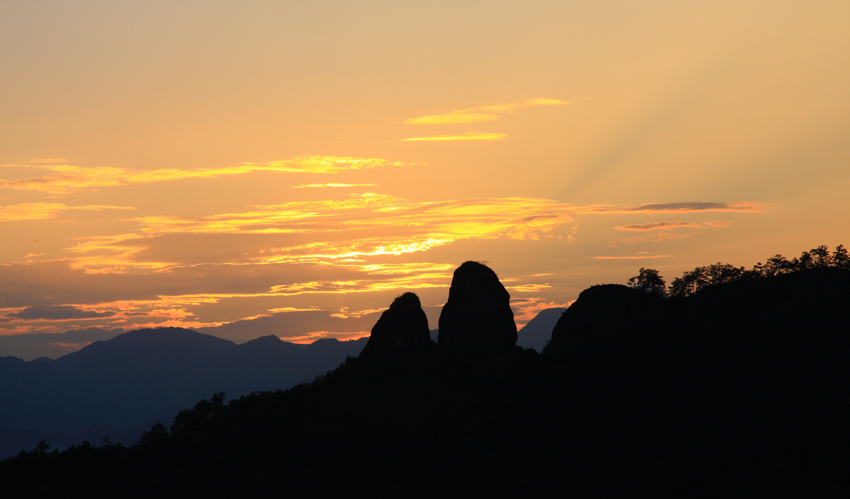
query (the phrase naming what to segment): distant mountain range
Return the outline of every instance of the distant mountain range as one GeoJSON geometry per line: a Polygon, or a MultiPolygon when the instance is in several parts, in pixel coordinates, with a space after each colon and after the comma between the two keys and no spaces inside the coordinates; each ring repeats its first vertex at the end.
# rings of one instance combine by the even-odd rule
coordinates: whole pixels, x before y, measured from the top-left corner
{"type": "Polygon", "coordinates": [[[113,441],[131,444],[155,421],[162,420],[168,423],[177,411],[217,392],[225,392],[229,398],[257,391],[284,389],[308,381],[336,367],[349,356],[357,356],[366,344],[366,339],[344,342],[333,339],[322,339],[308,345],[287,343],[274,336],[262,337],[240,345],[218,338],[179,328],[137,330],[103,341],[97,341],[78,351],[53,360],[43,358],[28,362],[15,357],[0,357],[0,459],[23,448],[28,450],[42,438],[47,438],[57,446],[94,438],[109,435],[113,441]]]}
{"type": "Polygon", "coordinates": [[[518,332],[517,345],[524,348],[532,348],[538,352],[542,352],[544,347],[550,340],[554,328],[558,321],[566,310],[565,308],[552,308],[542,310],[518,332]]]}

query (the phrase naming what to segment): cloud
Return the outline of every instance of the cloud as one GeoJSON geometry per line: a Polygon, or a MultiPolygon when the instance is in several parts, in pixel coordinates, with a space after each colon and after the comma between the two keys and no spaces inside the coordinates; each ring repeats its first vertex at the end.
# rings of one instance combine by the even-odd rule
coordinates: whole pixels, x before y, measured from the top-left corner
{"type": "Polygon", "coordinates": [[[284,337],[280,337],[281,340],[298,344],[310,344],[320,339],[336,339],[340,341],[349,341],[356,340],[371,336],[371,331],[344,332],[314,331],[300,336],[284,337]]]}
{"type": "Polygon", "coordinates": [[[24,203],[13,205],[9,205],[0,207],[0,222],[4,222],[28,220],[39,220],[52,219],[67,211],[91,211],[114,210],[133,210],[136,208],[130,207],[95,205],[70,206],[60,203],[51,203],[38,202],[34,203],[24,203]]]}
{"type": "Polygon", "coordinates": [[[4,167],[20,167],[35,168],[48,171],[47,175],[31,178],[12,180],[0,180],[0,189],[28,190],[57,195],[64,195],[85,190],[124,185],[149,183],[185,179],[208,178],[262,171],[275,172],[329,174],[352,170],[358,170],[392,166],[412,166],[414,163],[371,158],[324,156],[305,156],[286,160],[273,161],[262,163],[245,163],[230,167],[185,170],[177,169],[138,170],[108,167],[82,167],[71,165],[0,165],[4,167]]]}
{"type": "Polygon", "coordinates": [[[742,202],[691,202],[669,203],[656,203],[644,204],[628,210],[638,212],[642,211],[661,212],[697,212],[708,211],[731,212],[745,212],[760,213],[764,211],[765,204],[757,202],[744,201],[742,202]]]}
{"type": "Polygon", "coordinates": [[[552,288],[547,282],[543,284],[527,284],[512,286],[507,286],[506,289],[518,292],[538,292],[544,289],[552,288]]]}
{"type": "MultiPolygon", "coordinates": [[[[650,212],[645,209],[604,205],[575,206],[548,199],[528,198],[488,198],[426,202],[416,202],[383,194],[359,193],[344,198],[250,206],[244,211],[192,217],[164,216],[138,217],[130,220],[139,224],[139,232],[78,239],[72,247],[65,250],[73,256],[65,259],[71,267],[88,273],[117,274],[138,271],[171,271],[178,268],[203,264],[226,265],[260,265],[301,263],[341,266],[362,264],[365,258],[419,253],[461,240],[505,238],[519,240],[541,240],[563,225],[574,223],[574,216],[590,214],[633,214],[650,212]],[[201,235],[220,235],[219,239],[201,239],[201,235]],[[260,235],[269,237],[257,246],[260,235]]],[[[664,222],[618,226],[620,230],[647,232],[652,234],[619,242],[626,243],[684,237],[664,228],[697,227],[687,222],[664,222]]],[[[706,211],[755,204],[744,203],[677,203],[674,209],[694,205],[706,211]]],[[[721,227],[727,222],[705,222],[704,227],[721,227]]],[[[638,207],[657,209],[670,205],[646,204],[638,207]]],[[[414,273],[421,275],[426,272],[418,268],[414,273]]],[[[54,211],[67,208],[57,204],[54,211]]]]}
{"type": "Polygon", "coordinates": [[[70,267],[75,270],[83,270],[87,273],[93,274],[98,273],[108,274],[113,273],[126,273],[131,268],[162,270],[178,265],[178,262],[149,261],[140,260],[137,255],[150,248],[142,244],[132,242],[146,238],[142,235],[129,233],[112,236],[95,236],[78,239],[82,241],[67,249],[71,253],[82,254],[86,256],[75,257],[70,259],[70,267]]]}
{"type": "Polygon", "coordinates": [[[669,258],[674,256],[672,255],[635,255],[631,256],[596,256],[592,259],[601,260],[635,260],[652,259],[669,258]]]}
{"type": "Polygon", "coordinates": [[[374,309],[368,309],[364,310],[354,311],[349,310],[349,307],[341,307],[338,312],[332,313],[330,315],[331,317],[342,318],[344,319],[353,317],[355,318],[359,318],[365,315],[377,313],[381,313],[386,310],[386,308],[374,309]]]}
{"type": "Polygon", "coordinates": [[[65,158],[37,158],[29,160],[30,163],[43,164],[58,164],[65,163],[69,160],[65,158]]]}
{"type": "Polygon", "coordinates": [[[107,238],[92,238],[74,247],[70,251],[90,253],[100,248],[121,256],[121,266],[155,241],[156,237],[168,234],[231,234],[243,236],[247,234],[289,235],[293,243],[264,249],[245,258],[244,263],[276,263],[342,261],[370,256],[416,253],[464,239],[496,238],[503,237],[520,240],[538,240],[560,225],[571,222],[567,205],[550,200],[527,198],[491,198],[417,203],[387,195],[359,194],[346,199],[253,206],[249,211],[197,217],[142,217],[135,219],[142,227],[144,235],[125,234],[126,240],[107,238]]]}
{"type": "Polygon", "coordinates": [[[703,228],[702,224],[679,221],[673,222],[664,221],[660,222],[643,224],[637,224],[615,227],[615,230],[628,231],[635,231],[644,232],[662,230],[671,230],[681,228],[703,228]]]}
{"type": "Polygon", "coordinates": [[[20,311],[6,315],[17,319],[32,320],[44,320],[53,321],[72,320],[101,318],[114,316],[114,312],[99,312],[88,310],[84,310],[71,306],[58,305],[60,306],[35,306],[26,308],[20,311]]]}
{"type": "Polygon", "coordinates": [[[362,187],[374,187],[378,184],[354,184],[332,183],[327,183],[325,184],[302,184],[295,186],[291,186],[294,188],[322,188],[326,187],[333,188],[339,188],[362,187]]]}
{"type": "Polygon", "coordinates": [[[616,247],[621,244],[627,244],[647,242],[659,242],[667,240],[688,238],[692,236],[692,234],[684,234],[672,232],[658,232],[660,233],[655,233],[644,236],[637,236],[629,238],[619,239],[611,241],[608,245],[616,247]]]}
{"type": "Polygon", "coordinates": [[[444,124],[467,123],[476,123],[496,120],[505,114],[518,110],[530,107],[545,106],[560,106],[572,104],[572,102],[555,99],[537,98],[535,99],[527,99],[519,102],[507,104],[486,106],[452,111],[448,113],[440,115],[425,116],[409,119],[404,122],[405,124],[426,125],[444,124]]]}
{"type": "Polygon", "coordinates": [[[648,233],[653,232],[644,236],[638,236],[610,241],[609,245],[614,246],[621,244],[625,244],[645,242],[660,242],[666,240],[687,238],[693,235],[692,233],[685,233],[685,234],[674,232],[677,229],[685,228],[692,229],[712,229],[728,227],[731,223],[727,221],[711,221],[700,223],[696,223],[680,221],[672,222],[665,221],[652,223],[627,225],[614,227],[616,230],[625,231],[632,231],[648,233]]]}
{"type": "Polygon", "coordinates": [[[563,304],[550,301],[546,302],[544,297],[524,297],[520,298],[511,298],[511,307],[516,310],[514,317],[517,322],[520,329],[529,321],[535,317],[542,310],[554,308],[567,308],[576,300],[572,300],[563,304]]]}
{"type": "MultiPolygon", "coordinates": [[[[635,207],[614,207],[607,205],[574,206],[553,200],[530,198],[489,198],[427,202],[415,202],[383,194],[359,193],[346,198],[251,206],[245,211],[193,217],[161,216],[139,217],[132,220],[140,225],[141,232],[83,239],[67,251],[78,255],[71,260],[72,267],[91,273],[125,273],[134,268],[161,271],[199,263],[197,255],[187,251],[161,251],[154,248],[165,248],[167,235],[229,234],[243,239],[249,234],[276,236],[279,243],[247,251],[243,248],[214,252],[196,247],[207,259],[203,263],[238,265],[254,264],[258,265],[299,263],[345,265],[358,265],[363,258],[418,253],[466,239],[492,239],[501,237],[519,240],[541,240],[561,225],[572,223],[576,214],[630,214],[656,212],[666,210],[699,209],[704,211],[738,209],[759,205],[754,202],[646,204],[635,207]]],[[[611,243],[620,244],[663,240],[688,236],[672,231],[679,228],[713,228],[725,226],[727,222],[705,222],[701,224],[679,221],[617,226],[618,230],[641,232],[650,234],[611,243]]]]}
{"type": "Polygon", "coordinates": [[[659,213],[715,212],[728,212],[761,213],[767,209],[767,205],[761,202],[747,201],[739,202],[690,202],[668,203],[653,203],[643,204],[636,207],[618,207],[610,205],[590,205],[575,207],[574,211],[578,213],[593,214],[621,214],[650,212],[659,213]]]}
{"type": "Polygon", "coordinates": [[[485,140],[489,141],[496,140],[504,140],[509,135],[498,133],[474,132],[467,132],[461,135],[446,135],[438,136],[418,137],[403,139],[401,141],[478,141],[485,140]]]}

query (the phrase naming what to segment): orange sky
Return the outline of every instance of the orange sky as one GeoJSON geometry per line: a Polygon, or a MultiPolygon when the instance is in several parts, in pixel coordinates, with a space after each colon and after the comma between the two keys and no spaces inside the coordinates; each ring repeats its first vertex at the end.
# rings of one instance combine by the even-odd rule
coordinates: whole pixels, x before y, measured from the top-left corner
{"type": "Polygon", "coordinates": [[[748,267],[778,252],[790,256],[818,245],[850,244],[850,5],[846,2],[387,2],[43,2],[0,3],[0,335],[59,332],[82,327],[133,328],[160,324],[193,327],[240,342],[268,333],[303,342],[322,337],[349,338],[365,334],[394,297],[410,289],[419,294],[434,328],[455,267],[466,260],[487,261],[508,288],[520,326],[542,308],[564,306],[591,284],[626,281],[642,266],[657,268],[669,281],[695,266],[721,261],[748,267]]]}

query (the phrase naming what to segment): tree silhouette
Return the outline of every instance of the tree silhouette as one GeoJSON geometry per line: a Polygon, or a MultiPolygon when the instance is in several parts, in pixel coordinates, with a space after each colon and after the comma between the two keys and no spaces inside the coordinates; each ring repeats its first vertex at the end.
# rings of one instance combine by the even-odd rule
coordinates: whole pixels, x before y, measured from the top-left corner
{"type": "Polygon", "coordinates": [[[846,269],[850,267],[850,255],[848,255],[848,250],[842,245],[838,245],[833,253],[831,258],[831,262],[833,266],[846,269]]]}
{"type": "Polygon", "coordinates": [[[666,283],[665,281],[656,269],[646,268],[640,268],[638,275],[633,277],[628,280],[628,284],[635,289],[641,289],[645,291],[655,293],[661,295],[666,295],[666,283]]]}
{"type": "Polygon", "coordinates": [[[135,447],[140,447],[155,446],[160,444],[166,440],[169,434],[167,428],[161,423],[155,423],[151,428],[151,429],[143,433],[139,440],[135,445],[135,447]]]}

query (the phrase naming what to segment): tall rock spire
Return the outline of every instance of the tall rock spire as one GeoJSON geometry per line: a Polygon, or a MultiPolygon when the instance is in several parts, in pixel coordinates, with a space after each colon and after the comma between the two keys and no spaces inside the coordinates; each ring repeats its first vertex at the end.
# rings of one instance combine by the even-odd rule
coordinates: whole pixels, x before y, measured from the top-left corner
{"type": "Polygon", "coordinates": [[[438,342],[447,352],[467,358],[487,371],[498,374],[509,365],[511,356],[516,347],[517,330],[510,304],[510,295],[499,280],[495,272],[485,265],[472,261],[467,261],[455,270],[447,302],[444,306],[439,321],[439,331],[438,342]]]}
{"type": "Polygon", "coordinates": [[[381,316],[371,331],[371,336],[363,352],[366,356],[381,355],[406,354],[425,351],[431,343],[428,321],[417,295],[411,292],[407,292],[397,297],[390,306],[381,316]]]}

